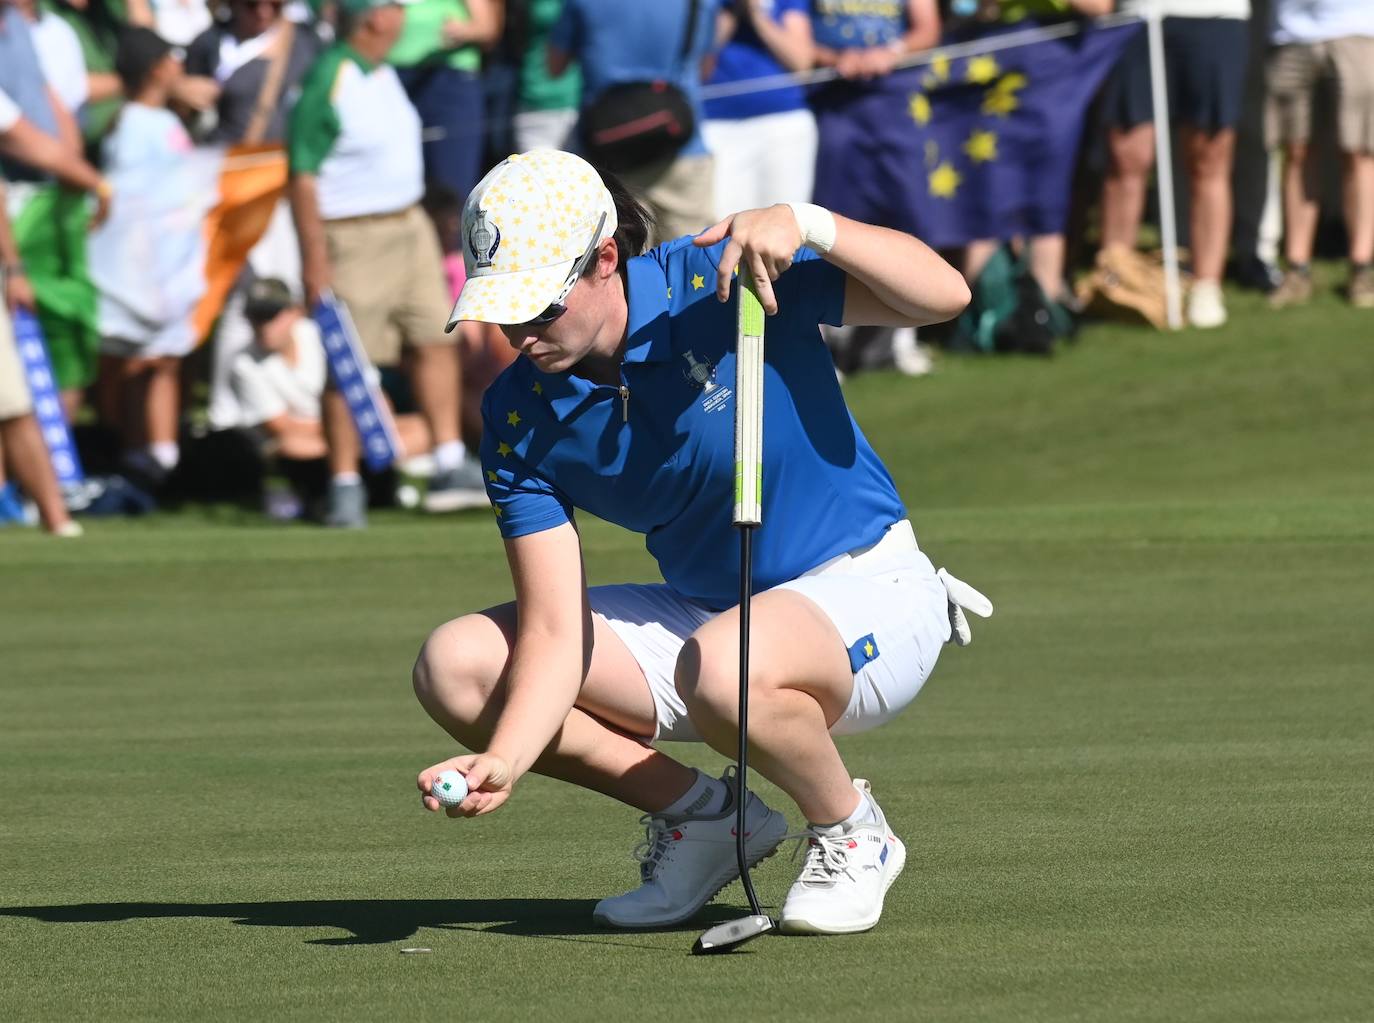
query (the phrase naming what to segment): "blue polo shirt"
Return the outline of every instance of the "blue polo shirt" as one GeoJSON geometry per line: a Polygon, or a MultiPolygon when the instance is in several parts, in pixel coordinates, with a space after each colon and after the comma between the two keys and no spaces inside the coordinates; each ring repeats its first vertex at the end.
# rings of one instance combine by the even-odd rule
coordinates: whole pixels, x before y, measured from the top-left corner
{"type": "MultiPolygon", "coordinates": [[[[488,388],[483,401],[484,436],[480,452],[499,529],[508,538],[539,532],[572,520],[575,507],[644,535],[666,583],[682,595],[718,611],[737,603],[739,546],[732,524],[734,481],[734,381],[735,305],[715,299],[714,280],[723,242],[709,249],[694,248],[689,237],[670,242],[628,262],[628,343],[620,377],[625,388],[595,384],[571,372],[547,375],[521,356],[488,388]]],[[[781,312],[767,320],[765,358],[763,521],[754,543],[754,581],[760,591],[785,582],[844,552],[874,543],[906,513],[893,482],[847,409],[817,324],[842,322],[845,274],[804,248],[775,286],[781,312]]]]}
{"type": "Polygon", "coordinates": [[[703,114],[700,92],[700,62],[714,45],[715,16],[721,0],[700,0],[691,51],[685,59],[680,59],[686,27],[687,3],[664,3],[658,0],[566,0],[562,13],[551,32],[548,45],[572,55],[580,63],[583,82],[582,102],[585,107],[613,84],[668,79],[682,89],[692,106],[698,127],[680,155],[701,155],[707,152],[699,127],[703,114]]]}
{"type": "MultiPolygon", "coordinates": [[[[756,31],[749,17],[740,15],[735,33],[719,51],[709,85],[726,84],[786,74],[787,70],[773,55],[756,31]]],[[[805,96],[800,86],[788,85],[708,100],[705,105],[707,119],[734,120],[806,108],[805,96]]],[[[809,17],[809,0],[765,0],[765,16],[780,24],[788,12],[795,11],[809,17]]]]}

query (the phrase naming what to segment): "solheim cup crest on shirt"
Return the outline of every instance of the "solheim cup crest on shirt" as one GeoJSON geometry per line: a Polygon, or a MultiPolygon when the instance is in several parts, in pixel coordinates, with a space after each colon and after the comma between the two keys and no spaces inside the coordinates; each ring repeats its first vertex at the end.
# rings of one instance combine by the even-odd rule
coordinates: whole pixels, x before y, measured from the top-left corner
{"type": "Polygon", "coordinates": [[[478,209],[477,215],[468,232],[468,245],[475,262],[475,269],[484,269],[492,267],[492,260],[500,244],[501,236],[499,226],[488,224],[486,210],[478,209]]]}
{"type": "Polygon", "coordinates": [[[716,371],[715,365],[709,362],[698,362],[692,351],[688,350],[683,356],[687,363],[687,367],[684,371],[685,377],[706,394],[710,394],[718,386],[714,381],[716,371]]]}

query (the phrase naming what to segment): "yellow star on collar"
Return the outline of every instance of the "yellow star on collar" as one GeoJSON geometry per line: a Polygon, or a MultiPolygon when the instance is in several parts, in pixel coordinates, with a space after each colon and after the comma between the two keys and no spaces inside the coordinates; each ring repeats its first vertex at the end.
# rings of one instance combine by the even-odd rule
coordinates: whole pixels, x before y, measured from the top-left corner
{"type": "Polygon", "coordinates": [[[513,427],[520,425],[521,419],[517,411],[510,411],[507,416],[508,425],[513,427]]]}
{"type": "Polygon", "coordinates": [[[501,442],[498,446],[497,453],[500,457],[505,457],[511,454],[513,450],[511,446],[505,442],[501,442]]]}
{"type": "Polygon", "coordinates": [[[701,274],[696,274],[691,278],[691,283],[694,290],[701,290],[705,285],[704,278],[701,274]]]}

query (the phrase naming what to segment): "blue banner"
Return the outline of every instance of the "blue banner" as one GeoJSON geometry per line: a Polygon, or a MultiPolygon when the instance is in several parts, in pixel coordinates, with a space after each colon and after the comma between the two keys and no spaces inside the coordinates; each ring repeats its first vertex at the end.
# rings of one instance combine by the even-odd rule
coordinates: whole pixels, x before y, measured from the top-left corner
{"type": "Polygon", "coordinates": [[[41,326],[31,311],[20,307],[13,311],[12,318],[15,340],[25,372],[36,418],[49,453],[51,464],[60,484],[65,488],[81,484],[84,480],[84,472],[69,430],[56,385],[41,326]]]}
{"type": "MultiPolygon", "coordinates": [[[[814,200],[840,214],[910,232],[937,248],[957,247],[974,240],[1061,233],[1067,221],[1072,180],[1087,109],[1122,51],[1144,24],[1137,22],[1104,28],[1088,27],[1073,35],[1037,41],[980,54],[950,58],[935,50],[928,65],[902,70],[870,83],[834,82],[818,89],[813,99],[821,136],[814,200]]],[[[1034,24],[1022,21],[1012,29],[990,31],[978,37],[980,43],[1011,32],[1023,33],[1034,24]]]]}
{"type": "Polygon", "coordinates": [[[331,373],[336,386],[347,402],[354,423],[362,442],[364,460],[371,471],[382,471],[400,459],[400,445],[390,413],[373,378],[370,361],[362,347],[355,328],[344,304],[327,292],[311,313],[320,330],[331,373]]]}

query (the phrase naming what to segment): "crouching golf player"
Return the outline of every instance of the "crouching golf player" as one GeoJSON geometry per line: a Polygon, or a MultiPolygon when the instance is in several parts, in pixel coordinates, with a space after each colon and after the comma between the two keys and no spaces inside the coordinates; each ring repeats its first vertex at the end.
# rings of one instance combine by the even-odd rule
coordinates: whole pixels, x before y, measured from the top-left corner
{"type": "MultiPolygon", "coordinates": [[[[661,927],[688,920],[739,873],[733,834],[737,795],[731,770],[718,780],[687,767],[655,747],[661,740],[701,741],[731,756],[738,738],[740,536],[732,529],[735,313],[732,270],[753,277],[767,317],[763,437],[763,525],[754,537],[748,735],[751,765],[793,798],[808,824],[807,859],[780,912],[783,931],[837,933],[867,930],[878,921],[886,891],[903,868],[905,849],[866,781],[852,779],[831,737],[877,727],[900,713],[919,691],[952,633],[950,594],[917,543],[892,479],[847,410],[818,324],[922,325],[956,316],[970,296],[961,275],[915,238],[801,205],[746,211],[644,254],[647,215],[620,185],[572,154],[538,149],[499,164],[467,198],[462,229],[468,277],[451,319],[497,323],[521,355],[485,393],[482,463],[513,577],[515,601],[450,621],[427,638],[414,669],[415,693],[434,720],[473,753],[434,764],[417,779],[426,809],[438,811],[430,781],[451,767],[466,775],[471,792],[449,816],[480,816],[502,807],[529,770],[603,793],[644,812],[639,887],[599,902],[594,919],[618,927],[661,927]],[[575,508],[643,534],[665,582],[587,587],[575,508]]],[[[771,854],[788,832],[784,815],[748,794],[746,851],[751,864],[771,854]]]]}

